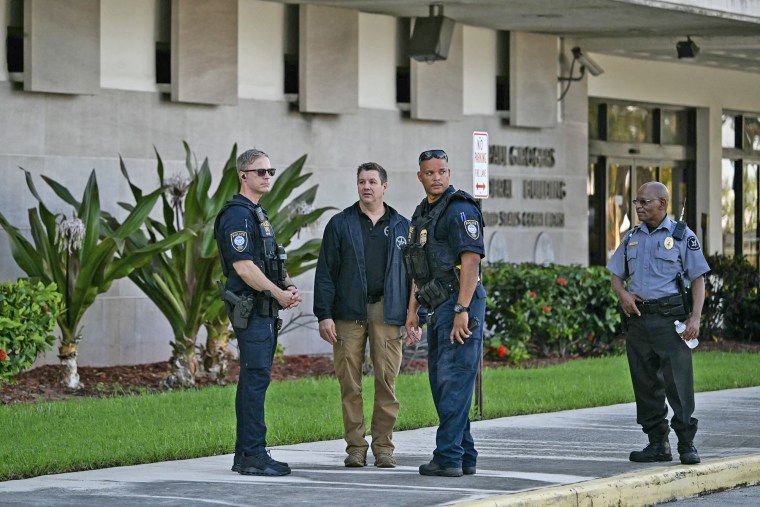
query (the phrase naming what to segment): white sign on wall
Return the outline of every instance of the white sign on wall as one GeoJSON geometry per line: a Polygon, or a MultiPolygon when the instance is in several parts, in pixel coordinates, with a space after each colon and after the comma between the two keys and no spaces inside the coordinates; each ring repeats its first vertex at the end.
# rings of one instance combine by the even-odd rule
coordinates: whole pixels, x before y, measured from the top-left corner
{"type": "Polygon", "coordinates": [[[473,189],[472,193],[473,197],[480,199],[485,199],[489,197],[489,183],[488,170],[489,152],[488,133],[484,132],[473,132],[473,189]]]}

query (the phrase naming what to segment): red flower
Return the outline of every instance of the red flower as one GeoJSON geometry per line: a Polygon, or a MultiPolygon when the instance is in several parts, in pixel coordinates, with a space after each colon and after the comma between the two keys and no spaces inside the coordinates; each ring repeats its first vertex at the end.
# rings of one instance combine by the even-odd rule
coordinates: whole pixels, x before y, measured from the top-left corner
{"type": "Polygon", "coordinates": [[[568,282],[567,281],[567,280],[561,277],[558,277],[555,282],[563,286],[566,286],[568,282]]]}
{"type": "Polygon", "coordinates": [[[537,296],[536,292],[530,292],[530,297],[532,298],[536,298],[537,296]]]}
{"type": "Polygon", "coordinates": [[[0,360],[2,361],[7,360],[8,356],[5,350],[6,349],[0,349],[0,360]]]}
{"type": "Polygon", "coordinates": [[[504,357],[508,354],[508,350],[505,345],[500,345],[497,350],[497,355],[500,357],[504,357]]]}
{"type": "Polygon", "coordinates": [[[545,313],[549,313],[551,312],[551,308],[548,306],[544,305],[543,309],[545,313]]]}
{"type": "Polygon", "coordinates": [[[594,337],[593,335],[589,333],[587,337],[587,338],[589,342],[593,342],[594,341],[594,337]]]}

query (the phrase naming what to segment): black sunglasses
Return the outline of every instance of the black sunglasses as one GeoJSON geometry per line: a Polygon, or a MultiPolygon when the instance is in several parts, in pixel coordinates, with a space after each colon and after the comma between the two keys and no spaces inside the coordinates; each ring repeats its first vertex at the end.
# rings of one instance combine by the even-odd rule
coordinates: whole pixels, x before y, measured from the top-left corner
{"type": "Polygon", "coordinates": [[[437,159],[443,159],[448,163],[448,157],[445,151],[438,149],[431,150],[427,150],[422,152],[419,156],[418,160],[418,164],[420,164],[424,161],[429,160],[434,158],[437,159]]]}
{"type": "Polygon", "coordinates": [[[268,169],[251,169],[240,171],[246,173],[250,172],[254,172],[260,177],[264,177],[265,173],[267,173],[271,176],[275,176],[276,168],[270,168],[268,169]]]}

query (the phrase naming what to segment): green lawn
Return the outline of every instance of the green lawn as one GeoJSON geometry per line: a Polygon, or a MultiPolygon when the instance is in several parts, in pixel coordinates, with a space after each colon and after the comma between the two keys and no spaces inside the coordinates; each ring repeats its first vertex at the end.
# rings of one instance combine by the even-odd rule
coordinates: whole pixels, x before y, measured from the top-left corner
{"type": "MultiPolygon", "coordinates": [[[[52,473],[232,453],[235,430],[234,405],[235,387],[228,386],[157,394],[22,405],[0,405],[0,426],[3,436],[0,442],[0,481],[52,473]]],[[[488,368],[484,373],[484,414],[488,418],[615,404],[634,401],[625,357],[612,357],[568,362],[560,365],[535,369],[488,368]]],[[[336,379],[326,378],[273,382],[269,390],[267,405],[268,443],[272,446],[342,437],[339,390],[336,379]]],[[[704,391],[760,385],[759,355],[755,353],[700,352],[694,356],[697,391],[704,391]]],[[[401,407],[397,430],[437,425],[426,374],[401,375],[396,385],[401,407]]],[[[366,400],[373,394],[372,378],[366,378],[364,386],[366,400]]]]}

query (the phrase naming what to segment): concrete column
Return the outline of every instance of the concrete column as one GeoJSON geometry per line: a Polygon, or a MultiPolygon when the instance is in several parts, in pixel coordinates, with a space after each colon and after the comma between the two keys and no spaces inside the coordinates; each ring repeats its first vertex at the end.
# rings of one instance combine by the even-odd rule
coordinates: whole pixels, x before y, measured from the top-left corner
{"type": "Polygon", "coordinates": [[[453,34],[447,59],[443,61],[437,61],[432,64],[411,60],[411,105],[410,116],[414,119],[444,121],[461,119],[463,115],[463,85],[464,81],[463,48],[463,28],[461,24],[456,24],[453,34]]]}
{"type": "Polygon", "coordinates": [[[337,114],[354,113],[358,112],[359,82],[359,11],[317,5],[301,4],[299,15],[299,108],[300,112],[337,114]]]}
{"type": "Polygon", "coordinates": [[[100,90],[100,0],[24,0],[24,90],[31,91],[70,94],[97,94],[100,90]]]}
{"type": "Polygon", "coordinates": [[[236,105],[238,96],[238,0],[172,0],[171,59],[171,96],[173,101],[194,103],[236,105]]]}
{"type": "Polygon", "coordinates": [[[512,31],[510,35],[510,125],[522,127],[555,127],[557,120],[557,85],[558,57],[557,36],[512,31]]]}

